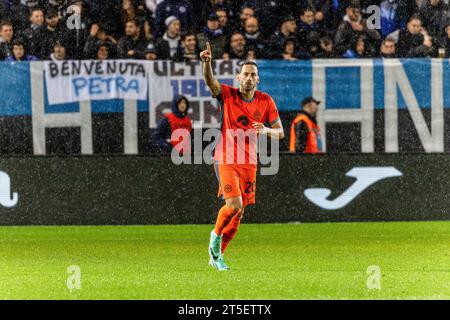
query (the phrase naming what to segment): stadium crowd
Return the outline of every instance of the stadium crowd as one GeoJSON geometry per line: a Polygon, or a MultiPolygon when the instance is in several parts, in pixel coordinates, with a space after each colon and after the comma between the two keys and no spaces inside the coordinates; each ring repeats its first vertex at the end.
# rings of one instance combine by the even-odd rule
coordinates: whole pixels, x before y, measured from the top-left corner
{"type": "Polygon", "coordinates": [[[171,59],[177,61],[197,60],[207,40],[212,44],[213,59],[280,59],[289,60],[323,58],[423,57],[450,56],[450,12],[448,0],[263,0],[238,1],[234,0],[63,0],[2,0],[0,4],[0,59],[9,61],[26,60],[105,59],[171,59]],[[366,9],[373,4],[379,6],[381,14],[378,27],[372,17],[373,12],[366,9]]]}

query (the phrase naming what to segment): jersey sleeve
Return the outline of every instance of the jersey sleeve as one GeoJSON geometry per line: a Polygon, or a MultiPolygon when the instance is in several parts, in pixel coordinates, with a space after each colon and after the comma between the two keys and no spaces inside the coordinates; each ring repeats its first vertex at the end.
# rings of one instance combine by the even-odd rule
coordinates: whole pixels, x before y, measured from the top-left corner
{"type": "Polygon", "coordinates": [[[272,98],[269,96],[268,100],[268,104],[267,121],[271,124],[269,125],[274,125],[276,122],[280,120],[279,115],[279,113],[276,105],[272,98]]]}
{"type": "Polygon", "coordinates": [[[223,84],[221,84],[220,87],[220,93],[215,98],[218,100],[219,104],[219,111],[221,111],[221,113],[224,106],[224,102],[230,95],[231,87],[227,85],[223,84]]]}
{"type": "Polygon", "coordinates": [[[220,87],[220,91],[219,95],[214,98],[219,99],[223,99],[223,100],[229,97],[231,89],[231,87],[225,84],[221,84],[220,87]]]}

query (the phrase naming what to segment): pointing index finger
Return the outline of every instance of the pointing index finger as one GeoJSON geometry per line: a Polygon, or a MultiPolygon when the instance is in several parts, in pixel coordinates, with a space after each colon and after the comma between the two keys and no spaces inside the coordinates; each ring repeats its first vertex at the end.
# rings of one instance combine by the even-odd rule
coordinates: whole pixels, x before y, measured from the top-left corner
{"type": "Polygon", "coordinates": [[[206,42],[206,48],[208,52],[212,52],[211,51],[210,43],[208,42],[206,42]]]}

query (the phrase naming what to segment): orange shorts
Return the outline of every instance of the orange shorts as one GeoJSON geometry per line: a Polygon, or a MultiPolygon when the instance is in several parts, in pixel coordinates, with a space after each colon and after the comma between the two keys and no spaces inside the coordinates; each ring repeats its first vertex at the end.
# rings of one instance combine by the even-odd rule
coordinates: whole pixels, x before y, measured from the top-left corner
{"type": "Polygon", "coordinates": [[[256,166],[248,166],[230,165],[214,162],[214,168],[219,184],[218,197],[222,196],[223,199],[226,199],[241,196],[244,207],[250,204],[255,204],[256,180],[256,166]]]}

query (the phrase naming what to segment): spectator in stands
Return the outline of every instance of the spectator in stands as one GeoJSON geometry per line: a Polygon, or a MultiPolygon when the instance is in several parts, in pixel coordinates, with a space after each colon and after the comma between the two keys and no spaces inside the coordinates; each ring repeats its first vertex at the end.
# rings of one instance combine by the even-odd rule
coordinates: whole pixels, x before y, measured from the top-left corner
{"type": "Polygon", "coordinates": [[[30,15],[30,10],[37,8],[39,4],[39,0],[22,0],[18,1],[12,1],[9,12],[9,20],[13,23],[16,34],[20,34],[29,27],[28,23],[30,15]]]}
{"type": "Polygon", "coordinates": [[[335,5],[339,5],[340,0],[333,0],[332,4],[330,0],[309,0],[307,1],[294,1],[294,4],[292,6],[292,11],[296,17],[302,14],[306,7],[312,8],[315,13],[314,20],[319,24],[320,28],[327,28],[331,30],[335,29],[339,24],[342,17],[340,16],[338,20],[334,21],[332,14],[332,7],[334,2],[335,5]]]}
{"type": "Polygon", "coordinates": [[[217,8],[216,8],[215,12],[218,17],[219,21],[219,28],[222,29],[223,32],[226,37],[230,36],[232,31],[229,24],[229,19],[227,10],[223,7],[219,7],[217,8]]]}
{"type": "Polygon", "coordinates": [[[140,35],[140,28],[138,24],[135,20],[131,20],[126,23],[125,28],[125,36],[119,39],[117,47],[118,53],[118,57],[124,59],[139,59],[144,57],[143,53],[145,48],[146,43],[140,35]]]}
{"type": "Polygon", "coordinates": [[[444,34],[445,25],[450,17],[449,5],[444,4],[442,0],[428,0],[424,8],[420,10],[420,14],[422,21],[423,26],[427,31],[430,36],[435,39],[441,39],[444,34]]]}
{"type": "Polygon", "coordinates": [[[8,57],[12,55],[12,45],[14,32],[13,30],[13,26],[11,22],[5,21],[0,24],[0,60],[4,60],[8,57]]]}
{"type": "Polygon", "coordinates": [[[316,37],[318,37],[319,31],[319,27],[315,19],[315,12],[314,8],[310,7],[306,7],[301,11],[300,16],[300,20],[297,25],[298,25],[298,38],[297,42],[299,46],[298,50],[300,51],[299,56],[307,58],[311,58],[310,53],[309,55],[310,49],[308,45],[308,36],[311,37],[311,33],[316,33],[316,37]]]}
{"type": "Polygon", "coordinates": [[[283,47],[286,40],[294,38],[296,35],[297,29],[297,25],[294,16],[288,16],[283,19],[279,29],[272,35],[269,41],[269,48],[270,58],[277,59],[283,51],[283,47]]]}
{"type": "Polygon", "coordinates": [[[189,106],[189,102],[187,98],[183,96],[174,96],[172,103],[172,111],[164,114],[163,118],[157,127],[154,134],[154,142],[162,152],[171,152],[173,148],[177,149],[177,146],[180,141],[173,139],[173,134],[175,130],[182,129],[186,130],[183,139],[188,138],[188,134],[192,131],[192,122],[188,115],[189,106]]]}
{"type": "Polygon", "coordinates": [[[396,45],[395,41],[391,38],[387,37],[382,42],[380,49],[380,56],[383,58],[395,58],[396,56],[396,45]]]}
{"type": "Polygon", "coordinates": [[[36,56],[30,55],[26,53],[26,49],[23,42],[19,40],[15,40],[14,42],[13,40],[13,51],[12,49],[13,54],[11,56],[7,57],[5,61],[37,61],[38,59],[36,56]]]}
{"type": "Polygon", "coordinates": [[[199,58],[199,53],[197,45],[197,38],[195,32],[188,32],[181,35],[181,45],[178,49],[173,59],[178,62],[185,61],[183,62],[197,61],[199,58]]]}
{"type": "Polygon", "coordinates": [[[57,39],[64,39],[67,35],[67,29],[60,25],[60,18],[57,11],[51,8],[45,13],[46,24],[42,34],[42,38],[43,42],[41,47],[39,56],[41,59],[45,59],[49,58],[49,57],[52,52],[52,46],[57,39]]]}
{"type": "Polygon", "coordinates": [[[300,14],[300,18],[298,22],[297,21],[298,30],[299,32],[306,31],[319,31],[319,26],[316,20],[316,12],[314,8],[310,6],[308,6],[301,10],[300,14]]]}
{"type": "Polygon", "coordinates": [[[123,23],[127,23],[125,22],[132,20],[136,20],[136,9],[134,5],[133,0],[123,0],[122,2],[121,19],[123,23]]]}
{"type": "Polygon", "coordinates": [[[296,42],[293,38],[291,39],[287,39],[284,44],[284,49],[282,55],[282,59],[285,60],[293,61],[298,60],[297,56],[296,55],[297,50],[296,46],[296,42]]]}
{"type": "Polygon", "coordinates": [[[53,45],[53,51],[50,55],[50,60],[54,61],[58,61],[67,60],[68,58],[66,50],[66,47],[62,41],[58,40],[56,40],[53,45]]]}
{"type": "Polygon", "coordinates": [[[336,58],[337,56],[336,51],[335,53],[333,41],[330,37],[326,36],[324,36],[319,39],[320,43],[320,47],[316,55],[316,58],[322,58],[320,59],[331,58],[336,58]]]}
{"type": "Polygon", "coordinates": [[[121,20],[124,24],[126,21],[133,20],[137,21],[142,31],[144,23],[146,20],[148,15],[146,9],[144,5],[141,1],[127,0],[122,0],[121,20]]]}
{"type": "Polygon", "coordinates": [[[167,30],[164,34],[162,38],[157,39],[155,44],[157,52],[158,59],[169,59],[173,58],[177,51],[180,45],[181,39],[180,33],[181,25],[180,21],[176,16],[171,16],[166,19],[165,25],[166,23],[167,30]]]}
{"type": "Polygon", "coordinates": [[[226,59],[237,59],[241,60],[245,59],[246,55],[246,41],[244,36],[241,32],[235,31],[232,35],[230,39],[229,50],[225,53],[223,58],[226,59]]]}
{"type": "MultiPolygon", "coordinates": [[[[203,48],[207,38],[212,42],[213,56],[217,58],[224,58],[224,51],[229,52],[225,57],[230,56],[231,46],[229,39],[233,30],[240,30],[244,36],[246,45],[243,54],[240,50],[238,56],[245,55],[282,59],[285,54],[286,39],[291,39],[298,29],[295,46],[298,50],[294,55],[300,59],[341,57],[345,54],[358,56],[355,45],[359,43],[358,48],[362,49],[362,41],[357,40],[364,36],[364,57],[383,55],[381,40],[388,36],[397,42],[398,57],[425,57],[437,55],[437,49],[447,47],[446,20],[450,19],[449,0],[422,0],[418,1],[394,0],[309,0],[305,1],[282,0],[210,0],[206,1],[174,0],[104,0],[100,1],[84,0],[9,0],[1,2],[0,17],[9,17],[12,21],[15,37],[22,40],[30,54],[46,60],[52,52],[52,44],[55,39],[61,39],[66,45],[72,59],[97,58],[97,48],[103,36],[119,34],[123,35],[123,24],[120,23],[122,15],[137,22],[141,34],[138,40],[145,44],[137,55],[129,58],[144,58],[143,50],[151,41],[158,51],[158,59],[171,59],[180,48],[180,31],[194,30],[198,35],[199,48],[203,48]],[[424,28],[422,32],[424,39],[423,44],[414,46],[405,33],[408,28],[406,24],[407,20],[418,8],[424,28]],[[372,4],[381,5],[381,32],[369,29],[363,15],[367,6],[372,4]],[[163,39],[168,28],[166,24],[167,18],[172,21],[174,16],[181,25],[175,39],[163,39]],[[67,11],[68,5],[73,5],[81,11],[81,29],[67,27],[68,23],[73,23],[73,13],[67,11]],[[301,19],[296,23],[288,18],[281,21],[279,30],[274,33],[273,23],[278,23],[284,16],[291,14],[301,19]],[[99,36],[90,37],[91,21],[101,25],[99,36]],[[211,39],[217,35],[218,29],[222,32],[220,45],[211,39]],[[199,35],[205,25],[215,25],[218,18],[218,28],[213,27],[199,35]],[[334,24],[334,17],[340,17],[339,29],[334,24]],[[324,36],[331,37],[334,41],[321,41],[324,36]],[[401,43],[399,42],[400,30],[403,30],[401,43]],[[40,6],[45,8],[45,25],[43,11],[40,6]],[[411,50],[407,47],[416,47],[417,50],[411,50]]],[[[111,40],[106,40],[110,58],[116,58],[115,47],[111,40]]],[[[11,50],[11,39],[8,46],[0,42],[0,58],[5,58],[4,50],[11,50]]],[[[418,37],[409,37],[417,42],[418,37]]]]}
{"type": "Polygon", "coordinates": [[[29,20],[31,24],[29,28],[25,29],[20,36],[22,40],[27,46],[27,51],[30,55],[38,57],[41,53],[44,42],[44,33],[45,29],[44,22],[44,11],[39,8],[33,8],[30,12],[29,20]]]}
{"type": "Polygon", "coordinates": [[[256,50],[257,54],[260,58],[264,58],[266,55],[266,40],[259,27],[259,20],[255,17],[250,17],[245,21],[245,25],[244,30],[245,31],[244,35],[246,39],[246,43],[248,47],[252,47],[256,50]]]}
{"type": "Polygon", "coordinates": [[[354,38],[350,41],[352,41],[351,48],[345,52],[343,56],[341,57],[348,58],[365,58],[369,57],[369,55],[366,50],[366,43],[367,39],[364,35],[360,35],[358,38],[354,38]]]}
{"type": "Polygon", "coordinates": [[[246,58],[245,60],[249,61],[253,61],[258,59],[258,57],[256,49],[255,49],[251,47],[250,46],[247,50],[246,54],[246,58]]]}
{"type": "Polygon", "coordinates": [[[425,29],[423,29],[420,16],[416,15],[412,15],[408,21],[406,29],[400,31],[398,37],[398,42],[397,46],[398,50],[398,57],[427,57],[433,54],[433,43],[431,37],[427,33],[425,29]]]}
{"type": "Polygon", "coordinates": [[[110,58],[110,49],[108,45],[103,43],[99,43],[97,47],[96,57],[94,57],[98,60],[106,60],[110,58]]]}
{"type": "Polygon", "coordinates": [[[180,22],[182,30],[188,30],[196,28],[196,16],[190,1],[186,0],[164,0],[158,4],[156,10],[155,14],[154,29],[154,38],[159,38],[163,35],[167,26],[166,19],[172,16],[177,17],[180,22]]]}
{"type": "Polygon", "coordinates": [[[240,27],[241,31],[244,31],[245,27],[245,22],[248,18],[255,17],[255,11],[253,7],[246,3],[242,6],[240,13],[239,20],[240,18],[240,27]]]}
{"type": "Polygon", "coordinates": [[[293,121],[290,130],[290,137],[289,150],[293,153],[318,153],[322,152],[322,146],[320,134],[320,128],[317,122],[316,117],[319,107],[320,101],[315,100],[313,97],[304,98],[301,103],[302,109],[293,121]]]}
{"type": "Polygon", "coordinates": [[[209,41],[211,45],[213,59],[221,59],[225,51],[225,47],[227,43],[227,38],[224,34],[222,29],[220,28],[220,24],[218,16],[214,13],[209,15],[206,26],[203,28],[203,32],[197,34],[198,44],[198,48],[206,48],[206,42],[209,41]]]}
{"type": "Polygon", "coordinates": [[[353,49],[351,46],[356,43],[358,38],[363,35],[367,38],[365,51],[370,55],[374,55],[379,45],[379,42],[381,38],[377,30],[368,28],[366,20],[362,19],[361,12],[361,7],[358,0],[351,0],[347,6],[346,11],[346,15],[343,19],[343,21],[339,26],[335,38],[335,47],[338,54],[343,55],[349,50],[353,49]]]}
{"type": "Polygon", "coordinates": [[[107,45],[108,50],[108,56],[114,56],[116,50],[117,42],[115,38],[111,36],[106,34],[105,30],[98,24],[92,24],[89,35],[86,41],[84,48],[84,53],[85,57],[89,59],[94,58],[98,56],[98,49],[101,44],[107,45]]]}
{"type": "Polygon", "coordinates": [[[317,57],[321,52],[320,38],[320,34],[317,32],[311,32],[307,35],[306,40],[306,44],[303,48],[303,49],[298,51],[297,54],[300,59],[313,59],[317,57]],[[306,49],[307,51],[304,50],[306,49]]]}
{"type": "MultiPolygon", "coordinates": [[[[308,5],[311,6],[314,10],[315,14],[314,18],[316,22],[321,28],[326,26],[328,22],[327,20],[332,20],[330,19],[329,19],[330,11],[330,4],[328,0],[312,0],[307,2],[311,4],[308,5]]],[[[334,0],[334,3],[338,1],[334,0]]]]}

